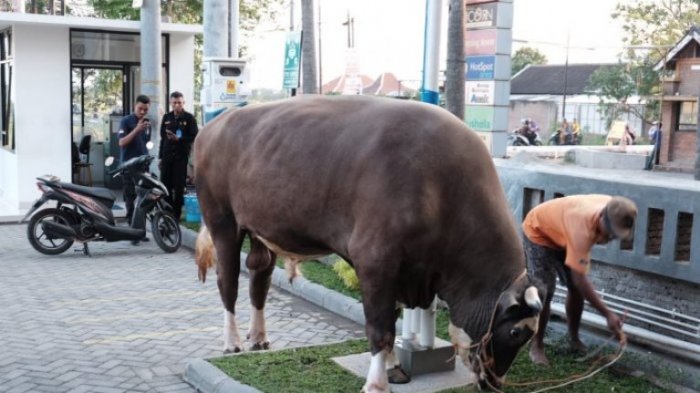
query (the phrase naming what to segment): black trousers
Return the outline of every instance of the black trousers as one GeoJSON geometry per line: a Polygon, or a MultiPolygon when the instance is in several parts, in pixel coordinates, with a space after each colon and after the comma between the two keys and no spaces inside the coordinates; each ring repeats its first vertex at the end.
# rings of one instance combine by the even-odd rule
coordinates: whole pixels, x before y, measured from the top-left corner
{"type": "Polygon", "coordinates": [[[173,206],[175,217],[179,220],[181,215],[182,207],[184,203],[184,193],[186,185],[187,168],[188,160],[186,159],[163,159],[161,167],[161,180],[168,190],[169,195],[168,202],[173,206]]]}
{"type": "Polygon", "coordinates": [[[130,226],[133,215],[134,208],[134,204],[136,197],[134,178],[129,174],[126,173],[122,175],[123,185],[123,195],[125,203],[126,211],[126,216],[127,222],[130,226]]]}

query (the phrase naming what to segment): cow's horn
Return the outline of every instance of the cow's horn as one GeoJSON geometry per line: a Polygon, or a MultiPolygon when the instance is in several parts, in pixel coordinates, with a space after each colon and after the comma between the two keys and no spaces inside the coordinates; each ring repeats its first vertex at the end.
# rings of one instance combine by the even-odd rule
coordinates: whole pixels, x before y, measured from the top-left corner
{"type": "Polygon", "coordinates": [[[527,305],[533,309],[538,312],[542,310],[542,303],[537,290],[536,286],[531,286],[526,289],[525,294],[525,301],[527,305]]]}

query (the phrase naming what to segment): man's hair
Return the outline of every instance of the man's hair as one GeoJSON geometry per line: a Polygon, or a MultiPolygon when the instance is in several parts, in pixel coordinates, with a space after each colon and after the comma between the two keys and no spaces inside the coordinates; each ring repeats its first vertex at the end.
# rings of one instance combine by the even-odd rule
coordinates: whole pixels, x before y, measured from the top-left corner
{"type": "Polygon", "coordinates": [[[171,99],[178,98],[182,98],[183,96],[183,94],[182,93],[178,91],[175,91],[171,93],[170,96],[171,99]]]}
{"type": "Polygon", "coordinates": [[[136,102],[139,103],[146,104],[150,104],[150,100],[148,96],[144,95],[139,95],[138,97],[137,95],[136,102]]]}

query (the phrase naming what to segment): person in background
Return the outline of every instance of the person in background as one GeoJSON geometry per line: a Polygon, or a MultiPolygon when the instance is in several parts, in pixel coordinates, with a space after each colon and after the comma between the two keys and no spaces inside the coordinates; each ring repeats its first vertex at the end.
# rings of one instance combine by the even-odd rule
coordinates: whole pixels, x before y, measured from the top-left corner
{"type": "Polygon", "coordinates": [[[559,144],[562,145],[566,144],[567,140],[567,138],[569,138],[571,134],[571,128],[566,118],[564,118],[562,122],[561,131],[559,135],[559,144]]]}
{"type": "Polygon", "coordinates": [[[654,146],[648,160],[647,161],[645,169],[649,170],[653,169],[654,165],[658,165],[659,163],[660,147],[662,135],[662,123],[658,121],[655,121],[652,126],[649,130],[649,137],[651,142],[654,146]]]}
{"type": "Polygon", "coordinates": [[[163,115],[161,123],[159,157],[158,165],[161,172],[161,179],[170,194],[168,198],[173,208],[175,217],[179,221],[184,201],[184,191],[186,186],[187,168],[192,144],[198,132],[198,127],[194,115],[184,110],[184,95],[180,92],[176,91],[170,94],[170,104],[172,111],[163,115]]]}
{"type": "Polygon", "coordinates": [[[567,288],[566,311],[569,338],[572,349],[581,352],[587,349],[579,337],[579,330],[585,299],[606,318],[608,329],[615,334],[621,344],[626,344],[626,338],[622,330],[623,321],[609,309],[596,293],[593,286],[587,277],[591,263],[590,251],[595,244],[606,244],[615,238],[630,239],[633,235],[633,230],[637,215],[637,208],[634,202],[625,197],[593,194],[589,195],[575,195],[549,200],[533,208],[527,215],[522,225],[524,247],[527,259],[528,274],[541,280],[546,286],[546,295],[543,309],[539,317],[538,328],[530,347],[529,356],[535,364],[549,364],[544,349],[544,337],[549,317],[557,276],[567,288]]]}
{"type": "MultiPolygon", "coordinates": [[[[148,154],[147,143],[150,139],[151,126],[150,121],[146,116],[150,106],[150,100],[148,96],[143,95],[139,95],[136,99],[133,113],[123,118],[120,123],[118,133],[120,152],[120,162],[123,163],[133,158],[148,154]]],[[[134,179],[131,175],[125,173],[122,177],[123,183],[124,199],[127,211],[126,214],[127,223],[131,224],[134,208],[134,202],[136,197],[134,179]]]]}
{"type": "Polygon", "coordinates": [[[628,145],[632,145],[635,143],[636,137],[635,133],[632,130],[629,125],[630,124],[626,124],[624,134],[621,141],[621,144],[628,145]]]}
{"type": "Polygon", "coordinates": [[[580,133],[580,125],[576,118],[574,118],[572,122],[572,127],[571,125],[572,131],[572,144],[580,144],[581,140],[580,133]]]}

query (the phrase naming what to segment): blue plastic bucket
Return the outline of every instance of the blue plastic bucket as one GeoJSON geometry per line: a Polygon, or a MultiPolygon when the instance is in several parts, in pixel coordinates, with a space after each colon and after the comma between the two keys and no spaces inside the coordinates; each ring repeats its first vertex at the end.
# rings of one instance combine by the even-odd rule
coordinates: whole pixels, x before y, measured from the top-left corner
{"type": "Polygon", "coordinates": [[[201,215],[198,200],[196,194],[188,194],[184,196],[185,212],[185,218],[186,222],[195,223],[201,223],[201,215]]]}

